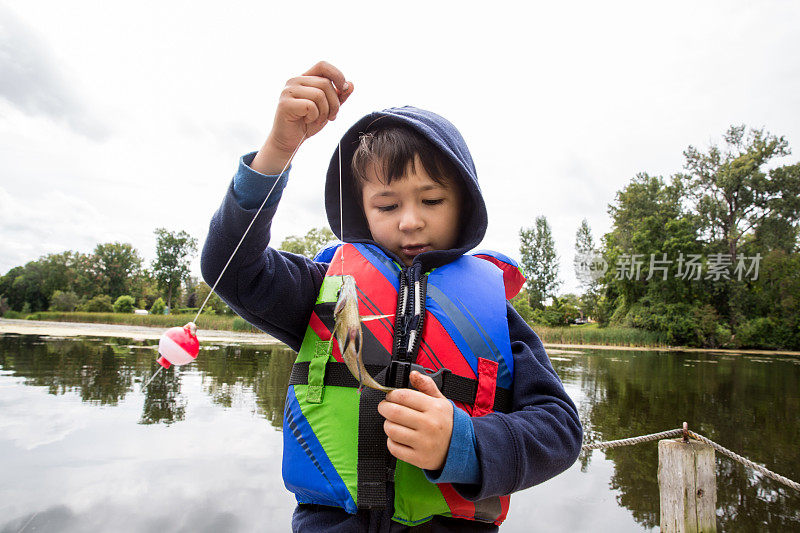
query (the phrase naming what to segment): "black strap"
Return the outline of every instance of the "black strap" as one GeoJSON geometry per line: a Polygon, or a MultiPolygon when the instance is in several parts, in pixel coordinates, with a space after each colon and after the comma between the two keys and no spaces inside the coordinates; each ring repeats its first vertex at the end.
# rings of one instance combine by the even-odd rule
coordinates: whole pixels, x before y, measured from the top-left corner
{"type": "MultiPolygon", "coordinates": [[[[441,389],[444,396],[453,401],[464,403],[470,405],[474,404],[478,386],[478,380],[449,373],[444,376],[441,389]]],[[[329,361],[326,366],[324,384],[327,385],[358,388],[359,383],[344,363],[329,361]]],[[[511,391],[505,388],[497,387],[495,391],[495,398],[492,411],[506,413],[511,412],[512,402],[511,391]]],[[[293,365],[288,385],[308,384],[308,374],[309,362],[297,362],[293,365]]],[[[367,370],[374,376],[386,368],[379,365],[366,365],[367,370]]],[[[404,386],[401,384],[387,384],[391,386],[404,386]]],[[[382,378],[378,382],[382,382],[382,378]]]]}
{"type": "MultiPolygon", "coordinates": [[[[389,456],[383,429],[384,418],[378,413],[377,407],[379,402],[383,400],[385,395],[381,392],[370,388],[364,388],[360,395],[359,404],[359,425],[357,471],[357,505],[359,509],[383,509],[387,507],[388,460],[389,456]]],[[[375,378],[383,378],[380,374],[375,378]]]]}

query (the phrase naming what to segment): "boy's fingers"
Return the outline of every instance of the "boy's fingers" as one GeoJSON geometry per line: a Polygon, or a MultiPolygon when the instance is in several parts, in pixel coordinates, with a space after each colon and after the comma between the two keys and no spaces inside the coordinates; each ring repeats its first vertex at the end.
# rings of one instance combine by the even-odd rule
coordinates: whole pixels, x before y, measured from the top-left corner
{"type": "Polygon", "coordinates": [[[386,399],[388,401],[399,404],[419,412],[424,412],[430,409],[432,405],[433,399],[430,395],[416,390],[408,389],[397,389],[387,394],[386,399]]]}
{"type": "Polygon", "coordinates": [[[438,388],[432,378],[417,371],[411,371],[410,378],[411,385],[419,391],[435,398],[444,398],[444,396],[438,388]]]}
{"type": "Polygon", "coordinates": [[[319,117],[319,110],[315,102],[305,99],[299,99],[289,98],[285,105],[290,116],[295,120],[302,119],[307,124],[315,122],[319,117]]]}
{"type": "Polygon", "coordinates": [[[303,86],[314,87],[323,91],[326,97],[329,109],[329,119],[332,120],[337,116],[340,104],[339,96],[337,95],[336,90],[327,78],[308,76],[303,76],[292,80],[303,86]]]}
{"type": "Polygon", "coordinates": [[[340,103],[344,103],[354,91],[354,86],[352,81],[346,81],[341,93],[339,96],[340,98],[340,103]]]}
{"type": "Polygon", "coordinates": [[[401,404],[388,401],[381,401],[378,406],[378,411],[382,416],[388,420],[412,429],[417,429],[422,425],[419,417],[423,414],[418,411],[401,404]]]}
{"type": "Polygon", "coordinates": [[[289,85],[284,90],[284,95],[289,99],[294,99],[307,100],[313,102],[318,110],[317,116],[310,121],[308,115],[306,118],[306,123],[314,122],[319,119],[327,120],[329,116],[329,107],[327,98],[324,91],[318,88],[301,85],[289,85]]]}
{"type": "Polygon", "coordinates": [[[305,76],[321,76],[329,79],[339,91],[344,92],[344,90],[346,80],[344,74],[337,68],[325,61],[320,61],[303,74],[305,76]]]}
{"type": "Polygon", "coordinates": [[[407,446],[413,446],[415,442],[415,430],[409,428],[401,424],[395,423],[387,419],[384,423],[384,431],[389,438],[398,443],[407,446]]]}
{"type": "Polygon", "coordinates": [[[388,450],[393,456],[402,461],[412,464],[415,459],[415,450],[408,446],[395,442],[391,438],[387,438],[387,446],[388,450]]]}

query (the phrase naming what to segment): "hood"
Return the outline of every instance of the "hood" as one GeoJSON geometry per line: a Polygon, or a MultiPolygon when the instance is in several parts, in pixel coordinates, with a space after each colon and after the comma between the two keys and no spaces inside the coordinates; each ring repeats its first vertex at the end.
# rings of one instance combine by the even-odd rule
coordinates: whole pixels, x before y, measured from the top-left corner
{"type": "MultiPolygon", "coordinates": [[[[449,262],[477,246],[483,239],[487,226],[487,214],[485,204],[479,187],[475,167],[466,144],[458,130],[446,119],[434,113],[408,106],[371,113],[363,117],[344,134],[332,157],[327,174],[325,190],[325,202],[328,221],[334,234],[343,242],[365,242],[374,244],[364,214],[355,196],[351,164],[360,134],[391,125],[405,125],[419,132],[441,150],[457,167],[469,199],[467,212],[462,214],[463,226],[460,233],[457,248],[450,250],[437,250],[421,254],[414,260],[422,262],[425,268],[432,268],[449,262]],[[340,234],[342,230],[342,221],[340,217],[340,185],[339,152],[341,148],[341,190],[344,235],[340,234]]],[[[387,254],[396,257],[388,251],[384,249],[387,254]]]]}

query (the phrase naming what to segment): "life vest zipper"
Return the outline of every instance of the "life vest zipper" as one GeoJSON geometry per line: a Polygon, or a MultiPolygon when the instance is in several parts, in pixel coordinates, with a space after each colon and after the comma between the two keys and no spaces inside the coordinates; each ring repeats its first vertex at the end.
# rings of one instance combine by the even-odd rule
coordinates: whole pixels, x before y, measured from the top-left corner
{"type": "Polygon", "coordinates": [[[400,287],[398,293],[398,303],[395,322],[394,341],[392,359],[415,363],[420,344],[425,315],[425,300],[427,281],[427,274],[422,274],[420,264],[416,263],[403,269],[400,274],[400,287]]]}

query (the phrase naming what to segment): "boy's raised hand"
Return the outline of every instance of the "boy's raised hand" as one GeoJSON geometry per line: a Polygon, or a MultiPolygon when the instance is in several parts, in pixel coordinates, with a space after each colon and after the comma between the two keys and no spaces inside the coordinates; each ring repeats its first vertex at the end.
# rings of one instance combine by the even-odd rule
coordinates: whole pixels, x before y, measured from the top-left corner
{"type": "Polygon", "coordinates": [[[410,375],[410,384],[418,390],[400,389],[387,393],[386,398],[378,406],[379,413],[385,418],[384,429],[388,437],[387,444],[389,452],[396,458],[424,469],[437,470],[443,467],[448,453],[453,426],[453,404],[443,396],[432,379],[413,370],[410,375]]]}
{"type": "Polygon", "coordinates": [[[250,165],[252,169],[264,174],[273,175],[280,172],[304,137],[308,138],[319,132],[328,122],[336,118],[340,106],[353,92],[353,83],[346,80],[341,70],[322,60],[302,75],[288,80],[280,96],[271,132],[264,144],[250,165]]]}

